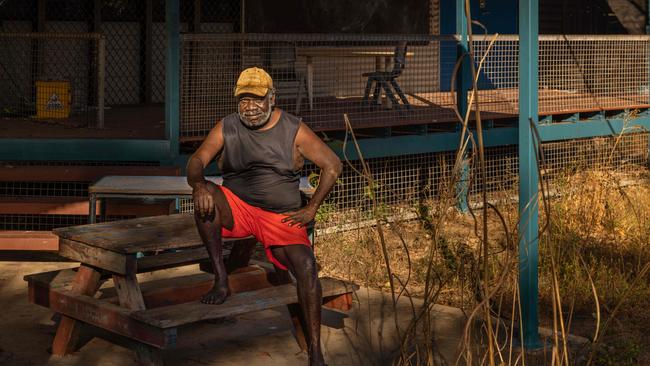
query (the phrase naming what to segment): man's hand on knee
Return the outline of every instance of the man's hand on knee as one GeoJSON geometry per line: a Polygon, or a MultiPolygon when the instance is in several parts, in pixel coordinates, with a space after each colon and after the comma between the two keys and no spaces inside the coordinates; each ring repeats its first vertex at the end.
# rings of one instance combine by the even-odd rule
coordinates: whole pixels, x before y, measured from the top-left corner
{"type": "Polygon", "coordinates": [[[212,216],[215,212],[215,206],[214,199],[212,194],[207,187],[206,183],[201,184],[196,184],[193,191],[194,212],[199,214],[203,218],[212,216]]]}

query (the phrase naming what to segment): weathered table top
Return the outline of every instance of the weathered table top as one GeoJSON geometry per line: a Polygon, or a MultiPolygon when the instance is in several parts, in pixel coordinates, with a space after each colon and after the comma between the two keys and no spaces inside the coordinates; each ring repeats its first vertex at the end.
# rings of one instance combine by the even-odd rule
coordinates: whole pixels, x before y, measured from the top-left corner
{"type": "MultiPolygon", "coordinates": [[[[138,195],[192,195],[192,188],[187,183],[187,178],[183,176],[106,176],[89,186],[88,191],[92,194],[115,194],[138,195]]],[[[307,177],[301,177],[300,182],[300,189],[306,194],[312,194],[314,189],[309,183],[307,177]]],[[[205,177],[216,184],[221,184],[223,180],[221,176],[205,177]]]]}
{"type": "Polygon", "coordinates": [[[194,220],[193,213],[178,214],[131,219],[54,229],[53,232],[61,238],[84,244],[90,246],[104,249],[119,253],[129,254],[148,251],[185,248],[202,245],[194,220]]]}

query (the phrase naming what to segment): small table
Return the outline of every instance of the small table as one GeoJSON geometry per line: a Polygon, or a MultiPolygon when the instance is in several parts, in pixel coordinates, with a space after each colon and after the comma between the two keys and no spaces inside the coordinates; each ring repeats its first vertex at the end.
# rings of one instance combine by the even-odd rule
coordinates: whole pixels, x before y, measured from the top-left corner
{"type": "MultiPolygon", "coordinates": [[[[390,64],[395,54],[394,50],[372,48],[350,47],[319,47],[315,48],[300,48],[296,50],[296,55],[300,57],[305,57],[306,61],[307,71],[306,80],[310,110],[313,110],[313,82],[314,74],[313,59],[316,57],[342,57],[349,58],[370,57],[375,58],[375,71],[384,71],[390,64]]],[[[413,57],[414,53],[408,50],[405,57],[413,57]]]]}
{"type": "MultiPolygon", "coordinates": [[[[192,187],[188,185],[186,176],[106,176],[89,186],[89,224],[96,223],[96,207],[98,198],[101,202],[100,209],[100,216],[102,221],[105,221],[106,203],[106,198],[138,198],[161,199],[191,198],[192,194],[192,187]]],[[[314,188],[311,186],[307,177],[301,177],[300,182],[300,188],[302,192],[309,196],[313,194],[314,188]]],[[[223,180],[221,176],[212,176],[205,179],[217,184],[221,184],[223,180]]]]}
{"type": "MultiPolygon", "coordinates": [[[[283,305],[289,306],[299,344],[304,345],[304,335],[298,320],[300,316],[295,284],[275,284],[268,282],[266,264],[248,266],[255,238],[227,239],[225,244],[234,244],[224,251],[226,268],[229,273],[229,286],[232,294],[223,305],[207,305],[199,302],[201,295],[211,289],[215,275],[205,273],[140,283],[135,274],[193,263],[207,259],[208,254],[196,229],[193,214],[186,213],[164,216],[148,217],[55,229],[54,233],[60,237],[59,255],[81,263],[79,268],[28,275],[30,302],[47,307],[62,315],[52,346],[53,355],[64,355],[74,350],[78,343],[80,325],[89,324],[131,339],[141,363],[162,365],[160,350],[176,346],[179,327],[205,320],[224,318],[283,305]],[[96,296],[103,279],[112,278],[115,288],[102,288],[102,296],[96,296]],[[136,253],[162,251],[162,254],[140,257],[136,253]]],[[[329,278],[322,278],[323,306],[349,311],[352,303],[352,292],[358,288],[350,283],[329,278]]]]}

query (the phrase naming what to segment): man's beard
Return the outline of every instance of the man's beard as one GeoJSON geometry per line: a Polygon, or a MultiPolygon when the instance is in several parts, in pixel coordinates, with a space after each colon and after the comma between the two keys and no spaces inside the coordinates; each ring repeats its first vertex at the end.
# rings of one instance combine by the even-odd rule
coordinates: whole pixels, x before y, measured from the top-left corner
{"type": "Polygon", "coordinates": [[[255,130],[259,129],[265,126],[269,122],[272,111],[272,107],[265,112],[262,112],[260,118],[255,121],[251,121],[250,117],[257,116],[260,114],[254,113],[243,113],[239,110],[238,112],[240,120],[247,128],[255,130]]]}

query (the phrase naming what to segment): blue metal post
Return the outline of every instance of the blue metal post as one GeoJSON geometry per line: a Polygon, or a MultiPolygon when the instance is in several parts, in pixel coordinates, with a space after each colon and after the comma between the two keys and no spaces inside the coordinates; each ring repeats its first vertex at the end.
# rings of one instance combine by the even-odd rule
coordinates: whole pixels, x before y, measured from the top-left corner
{"type": "MultiPolygon", "coordinates": [[[[468,90],[471,83],[471,70],[466,55],[468,51],[467,24],[467,18],[465,12],[465,0],[456,0],[456,7],[455,11],[456,17],[456,34],[460,39],[457,45],[457,60],[465,57],[466,59],[459,69],[457,76],[456,83],[457,98],[456,102],[460,115],[464,117],[468,107],[468,90]]],[[[463,154],[459,180],[456,184],[456,192],[458,199],[458,208],[460,212],[468,212],[468,204],[467,197],[469,189],[469,163],[467,154],[463,154]]],[[[458,123],[459,130],[462,126],[458,123]]]]}
{"type": "Polygon", "coordinates": [[[170,154],[169,159],[173,160],[179,153],[180,115],[180,13],[179,0],[166,0],[165,8],[166,26],[166,74],[165,105],[165,136],[170,145],[170,154]]]}
{"type": "Polygon", "coordinates": [[[519,235],[519,285],[522,314],[523,347],[527,349],[537,349],[542,347],[538,331],[538,234],[539,230],[538,217],[538,174],[534,143],[530,121],[538,124],[538,0],[519,0],[519,126],[518,133],[519,147],[519,214],[520,219],[518,231],[519,235]]]}

